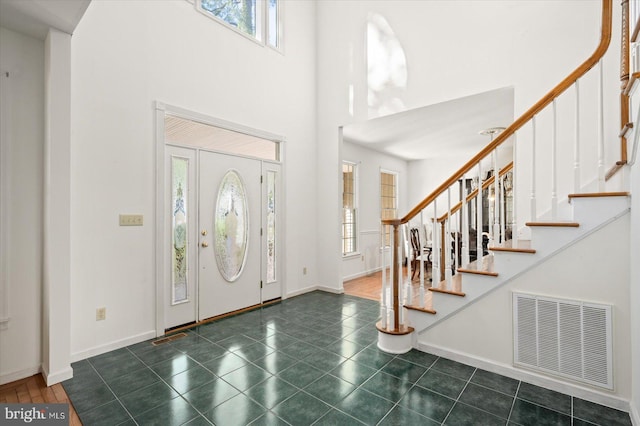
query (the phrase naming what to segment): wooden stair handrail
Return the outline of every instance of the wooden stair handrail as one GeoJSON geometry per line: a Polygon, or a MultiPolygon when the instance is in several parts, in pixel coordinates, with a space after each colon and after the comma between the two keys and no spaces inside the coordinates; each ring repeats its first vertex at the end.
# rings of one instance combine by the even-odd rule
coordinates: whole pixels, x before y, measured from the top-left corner
{"type": "MultiPolygon", "coordinates": [[[[458,180],[468,172],[495,149],[503,143],[525,124],[552,102],[556,98],[573,85],[575,81],[584,75],[597,64],[607,51],[611,40],[612,22],[612,0],[602,0],[601,40],[599,44],[592,55],[516,120],[483,149],[479,152],[456,172],[439,186],[408,213],[399,220],[401,224],[406,223],[417,215],[458,180]]],[[[382,220],[382,224],[393,225],[398,219],[382,220]]]]}

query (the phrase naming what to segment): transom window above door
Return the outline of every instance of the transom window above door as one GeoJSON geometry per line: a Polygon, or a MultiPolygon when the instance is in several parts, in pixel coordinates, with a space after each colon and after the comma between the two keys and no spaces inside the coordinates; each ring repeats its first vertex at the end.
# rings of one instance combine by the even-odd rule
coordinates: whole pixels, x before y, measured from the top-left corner
{"type": "Polygon", "coordinates": [[[242,132],[195,121],[172,115],[165,114],[165,143],[204,149],[267,160],[280,161],[280,142],[247,134],[242,132]]]}

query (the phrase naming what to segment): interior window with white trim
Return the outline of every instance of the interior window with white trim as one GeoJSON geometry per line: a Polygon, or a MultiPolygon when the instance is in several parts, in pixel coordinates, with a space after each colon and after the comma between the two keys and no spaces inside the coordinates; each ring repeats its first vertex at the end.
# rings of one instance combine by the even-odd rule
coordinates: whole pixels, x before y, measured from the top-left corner
{"type": "Polygon", "coordinates": [[[357,219],[356,174],[357,168],[356,164],[345,161],[342,168],[343,180],[343,203],[342,226],[342,252],[343,256],[353,254],[357,252],[357,219]]]}
{"type": "MultiPolygon", "coordinates": [[[[388,171],[381,170],[380,175],[380,191],[381,213],[381,219],[384,220],[397,218],[397,173],[388,171]]],[[[383,237],[384,246],[390,246],[390,226],[385,226],[385,234],[383,237]]]]}
{"type": "Polygon", "coordinates": [[[280,42],[280,0],[196,0],[196,8],[205,15],[261,43],[275,48],[279,48],[280,42]]]}

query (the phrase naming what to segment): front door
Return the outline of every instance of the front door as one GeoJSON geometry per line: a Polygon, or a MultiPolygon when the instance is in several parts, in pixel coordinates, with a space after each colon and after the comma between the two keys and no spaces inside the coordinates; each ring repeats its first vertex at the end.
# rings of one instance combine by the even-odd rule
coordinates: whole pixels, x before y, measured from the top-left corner
{"type": "Polygon", "coordinates": [[[198,168],[199,172],[198,285],[198,321],[261,303],[261,219],[262,192],[261,187],[261,160],[204,151],[199,151],[198,168]]]}

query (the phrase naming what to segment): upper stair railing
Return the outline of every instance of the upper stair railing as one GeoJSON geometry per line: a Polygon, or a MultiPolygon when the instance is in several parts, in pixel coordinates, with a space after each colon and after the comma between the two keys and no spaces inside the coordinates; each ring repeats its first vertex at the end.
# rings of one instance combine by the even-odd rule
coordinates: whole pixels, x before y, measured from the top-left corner
{"type": "MultiPolygon", "coordinates": [[[[563,123],[570,121],[575,128],[573,136],[573,158],[570,165],[573,169],[572,192],[580,192],[584,184],[581,169],[581,130],[585,126],[581,122],[580,79],[597,65],[596,88],[596,137],[591,151],[597,151],[597,157],[589,166],[597,171],[596,179],[598,191],[603,192],[605,183],[605,157],[603,71],[602,60],[610,44],[612,23],[612,0],[602,0],[601,31],[600,42],[592,55],[556,86],[499,134],[486,146],[402,218],[382,221],[382,235],[391,230],[391,258],[389,264],[383,251],[383,283],[381,303],[381,320],[376,327],[383,333],[394,335],[408,334],[414,330],[405,324],[403,306],[407,306],[427,312],[436,313],[426,300],[424,269],[422,263],[428,253],[419,248],[420,283],[416,303],[413,296],[410,272],[403,286],[402,262],[406,255],[410,270],[412,257],[408,242],[408,227],[418,227],[423,237],[422,244],[430,254],[432,286],[428,290],[464,295],[459,282],[454,277],[459,266],[482,272],[487,245],[498,246],[517,234],[517,200],[508,198],[516,195],[516,155],[518,148],[515,138],[526,124],[530,130],[523,139],[530,140],[531,150],[530,190],[529,213],[522,215],[534,223],[540,217],[538,213],[536,156],[543,154],[535,150],[541,133],[550,133],[549,161],[545,165],[545,179],[550,181],[550,193],[548,218],[556,222],[559,217],[559,200],[561,196],[558,189],[558,98],[570,88],[574,88],[575,115],[567,121],[563,113],[563,123]],[[541,113],[552,105],[550,127],[539,126],[536,122],[541,113]],[[498,160],[511,148],[514,161],[498,160]],[[477,261],[469,266],[474,250],[477,261]],[[475,236],[475,243],[470,238],[471,234],[475,236]],[[513,140],[512,148],[506,145],[513,140]]],[[[592,121],[590,116],[582,121],[592,121]]]]}

